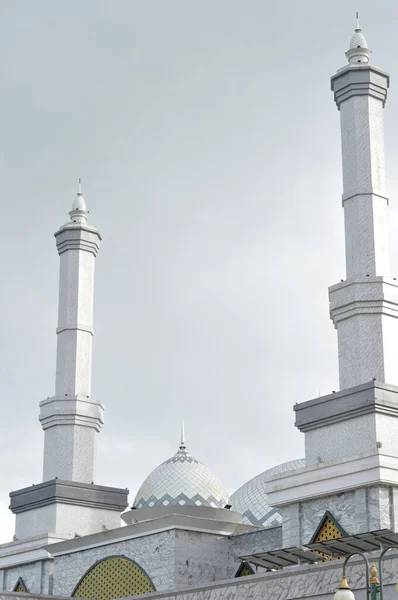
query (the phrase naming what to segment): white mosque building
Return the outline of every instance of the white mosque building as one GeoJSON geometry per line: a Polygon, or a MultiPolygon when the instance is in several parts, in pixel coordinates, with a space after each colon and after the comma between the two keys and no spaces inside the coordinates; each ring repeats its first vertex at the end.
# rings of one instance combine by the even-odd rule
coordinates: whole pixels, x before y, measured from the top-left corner
{"type": "MultiPolygon", "coordinates": [[[[329,288],[331,317],[338,334],[340,391],[295,405],[296,425],[305,437],[305,457],[274,467],[254,477],[229,497],[219,478],[187,451],[183,427],[177,452],[149,474],[129,504],[128,490],[97,485],[94,470],[95,443],[103,423],[103,407],[91,394],[94,268],[102,236],[89,221],[89,214],[80,188],[66,223],[54,234],[60,259],[60,277],[55,394],[40,403],[40,421],[44,431],[43,482],[10,493],[10,509],[15,515],[15,539],[0,546],[0,600],[7,600],[19,592],[33,598],[44,596],[106,600],[148,594],[155,597],[213,600],[260,597],[266,600],[285,600],[303,598],[331,599],[341,579],[343,557],[358,551],[372,559],[384,548],[392,547],[383,564],[388,599],[398,578],[398,284],[390,272],[387,218],[389,204],[385,180],[383,118],[390,76],[370,62],[371,52],[358,24],[346,55],[348,62],[332,77],[331,84],[341,121],[346,262],[346,279],[329,288]]],[[[360,563],[354,560],[350,576],[362,599],[366,597],[364,572],[360,563]]]]}

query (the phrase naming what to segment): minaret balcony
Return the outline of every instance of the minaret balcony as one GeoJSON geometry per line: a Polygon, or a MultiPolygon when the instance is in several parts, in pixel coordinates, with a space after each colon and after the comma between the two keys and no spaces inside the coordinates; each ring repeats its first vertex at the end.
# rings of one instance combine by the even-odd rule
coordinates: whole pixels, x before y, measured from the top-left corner
{"type": "Polygon", "coordinates": [[[56,396],[48,398],[40,403],[40,414],[39,419],[41,423],[43,430],[56,426],[80,425],[81,426],[92,428],[99,432],[104,422],[104,408],[102,404],[93,401],[89,399],[76,396],[72,396],[58,397],[56,396]]]}
{"type": "Polygon", "coordinates": [[[367,277],[359,281],[349,280],[337,284],[329,288],[330,310],[330,315],[333,322],[336,327],[338,322],[360,314],[381,314],[393,317],[398,318],[398,281],[393,278],[387,278],[380,276],[367,277]]]}

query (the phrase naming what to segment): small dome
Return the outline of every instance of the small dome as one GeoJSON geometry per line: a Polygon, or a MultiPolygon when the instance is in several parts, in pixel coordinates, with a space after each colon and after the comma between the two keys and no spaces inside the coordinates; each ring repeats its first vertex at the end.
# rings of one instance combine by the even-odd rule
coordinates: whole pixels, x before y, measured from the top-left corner
{"type": "Polygon", "coordinates": [[[186,505],[197,506],[205,506],[219,508],[224,508],[229,502],[228,494],[215,474],[186,451],[184,442],[182,443],[177,453],[159,466],[145,479],[136,496],[133,507],[137,508],[143,508],[165,506],[182,506],[186,505]]]}
{"type": "Polygon", "coordinates": [[[368,45],[365,37],[360,29],[356,29],[351,39],[350,45],[350,49],[361,48],[368,49],[368,45]]]}
{"type": "Polygon", "coordinates": [[[305,466],[305,459],[297,459],[274,467],[256,476],[244,484],[230,496],[230,503],[234,511],[241,513],[243,517],[242,521],[245,523],[262,527],[274,527],[280,525],[282,521],[282,517],[278,509],[270,507],[268,503],[265,491],[266,484],[271,480],[273,476],[300,468],[305,466]]]}
{"type": "Polygon", "coordinates": [[[83,195],[79,192],[73,202],[71,211],[77,211],[77,210],[86,212],[87,210],[86,204],[83,195]]]}

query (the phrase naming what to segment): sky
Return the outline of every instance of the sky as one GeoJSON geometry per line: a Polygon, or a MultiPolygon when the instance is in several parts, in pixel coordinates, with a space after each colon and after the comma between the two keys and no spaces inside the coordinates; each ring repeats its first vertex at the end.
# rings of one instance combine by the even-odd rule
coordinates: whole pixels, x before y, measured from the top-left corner
{"type": "Polygon", "coordinates": [[[304,456],[304,437],[294,426],[293,404],[338,390],[337,340],[328,309],[328,287],[345,277],[339,116],[330,89],[330,76],[343,66],[358,9],[362,28],[373,51],[373,62],[391,73],[392,83],[385,111],[387,168],[393,272],[397,270],[398,126],[398,63],[394,54],[398,8],[396,1],[315,0],[275,2],[267,0],[71,0],[62,3],[49,0],[0,0],[0,178],[1,184],[0,337],[0,542],[11,541],[14,527],[8,492],[42,481],[43,432],[38,421],[38,402],[54,394],[58,280],[58,258],[53,234],[67,219],[80,176],[91,219],[104,237],[96,263],[93,372],[93,397],[106,405],[105,424],[99,435],[95,483],[130,489],[130,505],[144,478],[178,449],[180,417],[184,416],[188,450],[218,475],[230,493],[258,473],[280,463],[304,456]]]}

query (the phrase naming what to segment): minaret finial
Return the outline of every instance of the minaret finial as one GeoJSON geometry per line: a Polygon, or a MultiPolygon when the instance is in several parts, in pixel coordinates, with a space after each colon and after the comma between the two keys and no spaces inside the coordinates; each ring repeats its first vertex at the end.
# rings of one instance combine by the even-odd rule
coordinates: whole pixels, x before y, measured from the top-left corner
{"type": "Polygon", "coordinates": [[[79,222],[79,223],[87,221],[87,213],[88,215],[86,204],[82,192],[82,181],[80,177],[78,180],[78,191],[72,205],[72,209],[69,214],[72,222],[79,222]]]}
{"type": "Polygon", "coordinates": [[[369,63],[370,56],[371,52],[368,47],[366,39],[360,27],[359,20],[359,12],[356,12],[356,28],[351,38],[349,50],[345,53],[349,63],[355,65],[356,68],[359,63],[369,63]]]}
{"type": "Polygon", "coordinates": [[[186,448],[185,439],[185,435],[184,420],[182,416],[181,419],[181,429],[180,444],[179,449],[181,450],[185,450],[186,448]]]}

